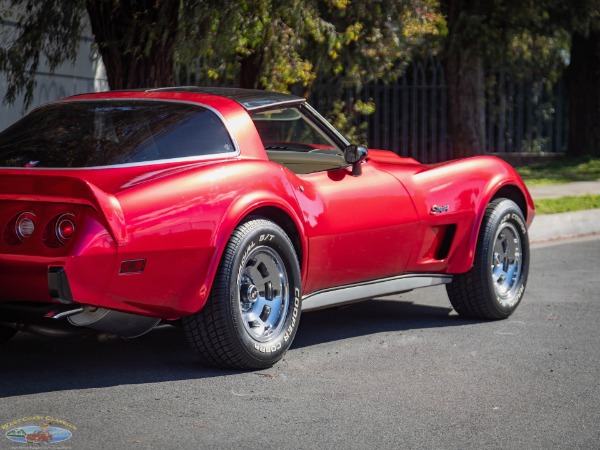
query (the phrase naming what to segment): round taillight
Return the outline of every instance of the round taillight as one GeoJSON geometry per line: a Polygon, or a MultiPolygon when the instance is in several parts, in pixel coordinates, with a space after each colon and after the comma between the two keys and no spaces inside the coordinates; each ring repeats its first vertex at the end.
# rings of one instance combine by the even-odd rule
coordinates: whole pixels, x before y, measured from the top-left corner
{"type": "Polygon", "coordinates": [[[35,214],[32,212],[22,212],[17,218],[15,224],[15,230],[18,240],[22,241],[30,237],[34,233],[35,229],[35,214]]]}
{"type": "Polygon", "coordinates": [[[68,213],[62,215],[57,219],[55,229],[55,235],[58,241],[62,244],[66,243],[73,235],[75,231],[75,225],[73,221],[74,215],[68,213]]]}

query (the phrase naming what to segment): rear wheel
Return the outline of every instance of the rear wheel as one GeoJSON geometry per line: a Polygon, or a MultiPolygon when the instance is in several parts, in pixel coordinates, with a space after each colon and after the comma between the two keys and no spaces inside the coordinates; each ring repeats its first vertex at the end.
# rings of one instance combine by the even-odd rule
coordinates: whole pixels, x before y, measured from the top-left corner
{"type": "Polygon", "coordinates": [[[269,367],[281,359],[293,341],[300,320],[301,284],[299,264],[291,241],[282,229],[274,223],[263,219],[253,219],[242,224],[232,234],[221,260],[207,304],[201,311],[182,320],[188,340],[204,361],[214,366],[239,369],[257,369],[269,367]]]}
{"type": "Polygon", "coordinates": [[[512,314],[520,302],[526,286],[529,264],[529,241],[524,217],[520,209],[513,201],[500,198],[491,202],[486,209],[477,243],[474,264],[469,272],[455,276],[452,283],[446,285],[449,298],[455,310],[463,317],[477,319],[504,319],[512,314]]]}
{"type": "Polygon", "coordinates": [[[15,335],[17,331],[11,328],[4,326],[0,326],[0,343],[6,342],[7,341],[15,335]]]}

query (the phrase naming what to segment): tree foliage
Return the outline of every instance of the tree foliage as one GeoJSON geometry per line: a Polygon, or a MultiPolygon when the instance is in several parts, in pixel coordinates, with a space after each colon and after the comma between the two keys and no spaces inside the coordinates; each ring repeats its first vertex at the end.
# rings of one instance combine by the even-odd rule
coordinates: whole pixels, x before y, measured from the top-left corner
{"type": "Polygon", "coordinates": [[[589,155],[600,156],[600,0],[578,0],[576,9],[568,0],[549,0],[548,14],[550,23],[569,32],[571,37],[570,63],[565,73],[565,77],[569,96],[568,100],[569,114],[569,131],[567,149],[567,153],[571,156],[589,155]]]}
{"type": "Polygon", "coordinates": [[[364,141],[366,128],[357,126],[353,118],[363,117],[373,111],[373,103],[348,103],[341,100],[344,88],[350,85],[356,86],[375,80],[392,80],[400,75],[413,54],[421,48],[430,46],[445,34],[445,24],[436,0],[363,0],[359,1],[337,0],[249,0],[239,1],[225,0],[215,13],[208,36],[202,29],[198,34],[191,28],[186,42],[205,42],[203,47],[187,48],[185,60],[202,59],[199,77],[218,83],[232,84],[248,88],[260,88],[295,93],[306,97],[323,95],[333,99],[328,116],[350,139],[364,141]]]}
{"type": "Polygon", "coordinates": [[[2,36],[4,42],[9,44],[0,48],[0,71],[6,74],[8,82],[8,88],[4,99],[5,103],[13,103],[20,94],[25,94],[25,108],[33,101],[33,90],[35,86],[35,75],[45,58],[51,72],[66,61],[75,61],[82,29],[82,20],[84,12],[80,1],[61,0],[49,1],[27,0],[22,1],[11,0],[5,10],[1,12],[0,19],[17,22],[18,26],[13,34],[2,36]]]}
{"type": "Polygon", "coordinates": [[[594,40],[600,27],[600,0],[583,0],[575,4],[567,0],[443,0],[442,5],[448,21],[448,37],[445,41],[445,55],[449,92],[450,124],[449,129],[453,146],[460,156],[482,153],[485,134],[482,122],[485,112],[482,105],[484,96],[483,67],[492,68],[500,66],[510,71],[515,78],[534,80],[539,85],[549,86],[561,76],[570,58],[571,67],[566,71],[569,94],[569,137],[568,152],[575,154],[587,153],[600,154],[600,77],[597,69],[600,65],[600,46],[594,40]]]}
{"type": "Polygon", "coordinates": [[[392,78],[398,75],[414,49],[427,40],[443,33],[444,21],[438,9],[436,0],[406,0],[400,1],[378,0],[246,0],[242,1],[224,0],[213,15],[210,32],[188,28],[188,43],[204,42],[203,46],[188,47],[184,60],[200,57],[205,62],[201,69],[214,79],[228,78],[243,87],[272,89],[285,92],[299,83],[309,89],[317,76],[336,76],[347,82],[359,83],[382,78],[392,78]]]}
{"type": "Polygon", "coordinates": [[[4,11],[3,16],[17,23],[16,34],[7,38],[8,45],[0,50],[0,71],[7,73],[9,89],[4,101],[13,102],[18,94],[25,93],[26,104],[31,102],[36,72],[43,58],[47,58],[51,71],[65,61],[74,60],[85,18],[89,23],[98,49],[106,67],[109,84],[113,89],[172,85],[174,79],[173,64],[190,65],[199,58],[203,61],[201,72],[214,79],[232,78],[231,82],[245,87],[266,88],[285,92],[295,85],[302,85],[308,90],[318,74],[330,74],[354,83],[398,75],[413,49],[429,37],[439,35],[443,30],[444,21],[437,8],[437,0],[244,0],[240,1],[228,0],[7,0],[11,18],[4,11]]]}
{"type": "Polygon", "coordinates": [[[449,103],[449,130],[455,156],[466,156],[485,153],[485,110],[484,106],[486,83],[485,70],[504,69],[515,80],[535,81],[539,88],[550,88],[562,73],[568,51],[569,34],[563,28],[551,25],[547,2],[542,0],[443,0],[442,6],[448,21],[448,36],[444,43],[449,103]]]}
{"type": "Polygon", "coordinates": [[[132,1],[114,0],[85,0],[85,7],[94,37],[99,51],[105,64],[109,85],[114,89],[164,86],[173,84],[173,64],[174,48],[178,33],[178,25],[181,13],[186,9],[179,0],[136,0],[132,1]]]}

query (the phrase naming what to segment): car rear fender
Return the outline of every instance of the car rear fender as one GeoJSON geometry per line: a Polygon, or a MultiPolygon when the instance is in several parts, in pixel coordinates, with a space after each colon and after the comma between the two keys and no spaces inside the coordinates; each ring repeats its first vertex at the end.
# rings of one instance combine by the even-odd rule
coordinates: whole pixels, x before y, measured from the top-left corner
{"type": "Polygon", "coordinates": [[[286,233],[294,245],[301,269],[303,280],[306,273],[306,265],[308,250],[308,242],[306,238],[305,226],[301,218],[302,214],[293,192],[293,186],[283,173],[283,169],[277,164],[269,164],[272,168],[254,177],[255,183],[245,190],[246,194],[239,197],[231,204],[214,234],[214,240],[212,244],[216,250],[210,263],[206,279],[207,283],[206,290],[210,291],[215,276],[223,253],[232,233],[244,221],[253,216],[259,216],[271,220],[279,225],[286,233]],[[274,169],[279,173],[271,173],[274,169]]]}

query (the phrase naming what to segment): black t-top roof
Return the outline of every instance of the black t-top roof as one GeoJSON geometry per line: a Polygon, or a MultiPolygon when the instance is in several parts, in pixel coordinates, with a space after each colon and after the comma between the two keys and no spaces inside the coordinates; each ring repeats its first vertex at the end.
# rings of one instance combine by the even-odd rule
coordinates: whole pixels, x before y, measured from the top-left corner
{"type": "Polygon", "coordinates": [[[225,97],[240,103],[246,110],[252,111],[279,105],[285,106],[302,103],[306,100],[301,97],[280,93],[260,90],[223,87],[207,87],[185,86],[175,87],[149,89],[146,91],[161,91],[184,92],[213,95],[225,97]]]}

